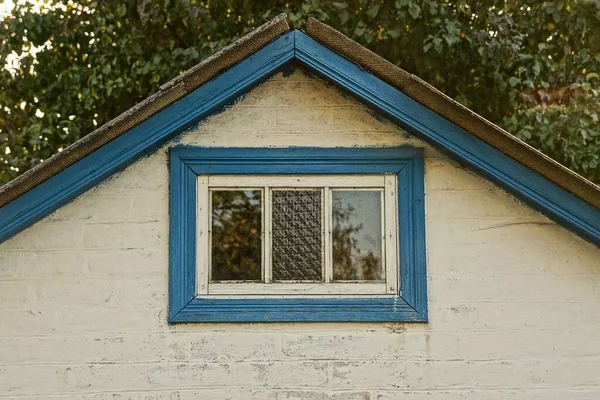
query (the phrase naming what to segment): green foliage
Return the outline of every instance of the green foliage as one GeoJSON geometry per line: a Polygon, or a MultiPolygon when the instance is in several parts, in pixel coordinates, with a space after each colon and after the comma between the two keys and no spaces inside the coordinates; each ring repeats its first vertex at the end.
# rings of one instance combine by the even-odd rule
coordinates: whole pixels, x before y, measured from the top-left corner
{"type": "Polygon", "coordinates": [[[5,65],[14,51],[19,56],[20,64],[12,71],[0,70],[0,149],[9,148],[10,154],[0,151],[0,182],[6,182],[117,115],[157,90],[160,85],[280,12],[287,12],[295,27],[302,27],[311,15],[332,26],[403,68],[421,77],[455,99],[589,179],[600,182],[600,126],[598,122],[600,81],[600,0],[449,1],[445,0],[355,0],[331,2],[312,0],[294,2],[271,0],[260,2],[244,0],[209,1],[179,0],[68,1],[48,0],[38,11],[30,3],[19,6],[0,25],[0,65],[5,65]],[[29,53],[34,46],[37,52],[35,57],[29,53]]]}

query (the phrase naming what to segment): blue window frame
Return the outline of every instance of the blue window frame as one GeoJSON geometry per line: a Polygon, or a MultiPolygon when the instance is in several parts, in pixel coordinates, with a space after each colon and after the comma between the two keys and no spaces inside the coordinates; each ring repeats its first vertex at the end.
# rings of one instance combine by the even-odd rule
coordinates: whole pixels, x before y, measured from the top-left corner
{"type": "Polygon", "coordinates": [[[423,149],[409,147],[379,148],[206,148],[179,146],[170,149],[170,252],[169,287],[169,319],[170,323],[185,322],[220,322],[355,321],[410,322],[427,321],[427,305],[423,149]],[[295,296],[286,298],[222,298],[196,296],[196,229],[197,225],[196,204],[197,175],[224,174],[390,174],[398,175],[398,229],[400,260],[400,295],[391,297],[367,297],[303,298],[295,296]]]}

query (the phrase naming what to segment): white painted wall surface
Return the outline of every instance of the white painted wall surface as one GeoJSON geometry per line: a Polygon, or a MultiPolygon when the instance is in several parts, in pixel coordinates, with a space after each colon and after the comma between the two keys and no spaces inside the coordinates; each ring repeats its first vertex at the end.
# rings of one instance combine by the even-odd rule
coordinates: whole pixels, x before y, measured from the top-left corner
{"type": "MultiPolygon", "coordinates": [[[[168,248],[168,187],[166,146],[71,203],[0,246],[0,399],[97,399],[401,399],[456,400],[460,399],[597,400],[600,396],[600,250],[490,184],[427,146],[426,154],[426,193],[430,322],[426,324],[196,324],[169,326],[167,322],[168,248]]],[[[209,146],[392,146],[408,143],[425,146],[325,83],[297,72],[288,77],[278,75],[253,91],[232,107],[208,120],[176,142],[209,146]]]]}

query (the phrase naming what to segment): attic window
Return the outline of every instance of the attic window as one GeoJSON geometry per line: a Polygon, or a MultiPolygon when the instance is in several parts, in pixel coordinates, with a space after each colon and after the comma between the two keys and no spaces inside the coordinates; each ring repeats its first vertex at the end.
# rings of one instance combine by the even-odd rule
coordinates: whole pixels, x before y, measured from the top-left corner
{"type": "Polygon", "coordinates": [[[422,150],[414,148],[299,148],[279,149],[174,147],[170,151],[170,221],[169,322],[347,321],[427,321],[425,257],[424,180],[422,150]]]}
{"type": "Polygon", "coordinates": [[[395,295],[398,291],[398,277],[396,175],[270,175],[258,176],[236,175],[202,175],[198,176],[198,279],[198,295],[279,295],[292,294],[315,295],[395,295]]]}

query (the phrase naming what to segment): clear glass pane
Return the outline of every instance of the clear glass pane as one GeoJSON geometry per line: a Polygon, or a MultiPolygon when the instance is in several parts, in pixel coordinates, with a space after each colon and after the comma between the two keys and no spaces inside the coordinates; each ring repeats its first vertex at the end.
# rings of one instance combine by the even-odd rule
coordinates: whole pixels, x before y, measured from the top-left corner
{"type": "Polygon", "coordinates": [[[272,198],[272,281],[322,281],[322,190],[273,190],[272,198]]]}
{"type": "Polygon", "coordinates": [[[332,190],[332,221],[333,279],[337,281],[360,280],[369,281],[382,280],[384,276],[382,262],[382,191],[332,190]]]}
{"type": "Polygon", "coordinates": [[[261,238],[262,216],[261,190],[217,190],[211,192],[212,200],[212,226],[211,239],[212,281],[236,280],[251,281],[260,281],[262,277],[262,245],[261,238]]]}

